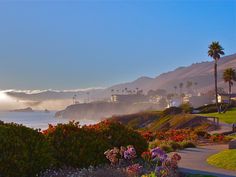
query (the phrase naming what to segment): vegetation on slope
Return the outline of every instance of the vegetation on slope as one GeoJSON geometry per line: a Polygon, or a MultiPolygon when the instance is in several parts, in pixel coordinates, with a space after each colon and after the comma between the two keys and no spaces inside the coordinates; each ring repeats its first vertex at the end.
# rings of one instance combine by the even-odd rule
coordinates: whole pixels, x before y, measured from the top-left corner
{"type": "Polygon", "coordinates": [[[187,113],[190,111],[189,107],[183,106],[185,107],[174,107],[168,108],[163,111],[149,111],[133,114],[118,116],[114,116],[108,119],[115,121],[117,121],[134,129],[153,131],[160,130],[178,129],[185,128],[195,128],[203,125],[208,124],[208,121],[204,118],[198,115],[191,114],[187,113]]]}
{"type": "Polygon", "coordinates": [[[143,112],[132,114],[117,116],[113,116],[110,118],[108,119],[120,122],[125,125],[131,128],[136,129],[142,128],[145,127],[152,122],[159,119],[161,116],[162,111],[147,111],[143,112]]]}

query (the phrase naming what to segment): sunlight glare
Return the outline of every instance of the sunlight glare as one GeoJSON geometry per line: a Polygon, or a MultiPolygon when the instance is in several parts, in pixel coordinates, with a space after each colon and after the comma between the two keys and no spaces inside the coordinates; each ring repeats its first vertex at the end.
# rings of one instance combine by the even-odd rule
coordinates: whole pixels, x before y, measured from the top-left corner
{"type": "Polygon", "coordinates": [[[0,102],[6,102],[11,100],[11,97],[9,96],[4,92],[0,91],[0,102]]]}

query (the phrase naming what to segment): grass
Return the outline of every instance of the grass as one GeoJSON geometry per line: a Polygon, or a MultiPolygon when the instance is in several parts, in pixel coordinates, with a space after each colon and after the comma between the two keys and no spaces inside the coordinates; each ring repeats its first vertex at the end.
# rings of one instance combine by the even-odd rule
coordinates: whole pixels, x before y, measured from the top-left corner
{"type": "Polygon", "coordinates": [[[194,174],[190,174],[185,177],[215,177],[217,176],[208,175],[194,174]]]}
{"type": "Polygon", "coordinates": [[[232,135],[228,135],[227,137],[234,139],[236,139],[236,134],[232,135]]]}
{"type": "Polygon", "coordinates": [[[217,117],[221,120],[220,121],[230,124],[234,123],[235,121],[236,123],[236,108],[233,108],[229,110],[225,113],[220,113],[222,114],[217,113],[213,113],[201,114],[202,116],[217,117]]]}
{"type": "Polygon", "coordinates": [[[209,164],[217,167],[226,169],[231,170],[236,170],[236,149],[234,150],[226,150],[214,155],[210,156],[207,160],[207,161],[209,164]]]}
{"type": "Polygon", "coordinates": [[[158,118],[160,119],[155,120],[148,126],[148,130],[151,131],[159,130],[164,127],[167,129],[175,129],[175,128],[180,126],[190,121],[196,117],[196,115],[188,114],[177,114],[175,115],[169,115],[162,117],[158,118]]]}

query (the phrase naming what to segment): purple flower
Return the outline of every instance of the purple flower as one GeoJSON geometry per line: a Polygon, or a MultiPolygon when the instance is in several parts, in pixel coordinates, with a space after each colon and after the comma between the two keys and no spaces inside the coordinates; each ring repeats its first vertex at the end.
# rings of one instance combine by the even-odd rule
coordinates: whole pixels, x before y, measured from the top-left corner
{"type": "Polygon", "coordinates": [[[135,158],[136,158],[136,151],[134,147],[132,146],[128,146],[126,151],[124,151],[124,158],[126,159],[130,159],[128,160],[135,158]]]}
{"type": "Polygon", "coordinates": [[[159,175],[163,169],[164,171],[164,167],[160,166],[157,166],[155,170],[159,175]]]}
{"type": "Polygon", "coordinates": [[[165,152],[158,147],[156,148],[155,148],[151,150],[152,158],[160,157],[166,155],[165,152]]]}

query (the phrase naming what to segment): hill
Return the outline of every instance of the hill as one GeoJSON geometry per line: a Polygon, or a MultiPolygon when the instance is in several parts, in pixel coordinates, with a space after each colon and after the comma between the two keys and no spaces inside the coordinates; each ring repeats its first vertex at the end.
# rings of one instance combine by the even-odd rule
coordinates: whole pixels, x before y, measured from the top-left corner
{"type": "MultiPolygon", "coordinates": [[[[132,82],[121,84],[116,85],[109,88],[107,89],[109,90],[114,89],[114,90],[127,88],[132,89],[133,89],[137,88],[142,89],[147,92],[148,90],[153,89],[165,89],[170,92],[174,92],[174,85],[178,86],[180,82],[184,83],[188,81],[196,82],[198,83],[196,87],[197,90],[200,91],[205,92],[213,89],[214,87],[214,82],[213,78],[214,76],[213,74],[214,70],[213,65],[214,67],[214,61],[210,62],[204,62],[192,64],[191,66],[184,67],[180,67],[174,70],[160,75],[155,78],[144,77],[140,77],[140,78],[132,82]]],[[[227,88],[227,86],[222,79],[222,74],[225,68],[231,67],[236,68],[236,54],[232,55],[226,56],[221,58],[218,64],[218,69],[219,75],[218,77],[219,87],[226,88],[227,88]]],[[[235,87],[233,90],[236,91],[235,87]]]]}
{"type": "MultiPolygon", "coordinates": [[[[145,77],[141,77],[131,82],[119,84],[112,86],[108,88],[104,88],[79,90],[63,90],[65,91],[50,90],[40,91],[35,93],[26,91],[11,91],[5,92],[10,96],[17,100],[25,100],[32,103],[28,101],[33,101],[37,103],[39,108],[40,107],[52,109],[62,109],[68,105],[72,103],[72,98],[76,93],[78,101],[83,102],[95,101],[102,100],[109,100],[110,96],[113,89],[115,94],[118,89],[120,94],[126,87],[128,91],[129,90],[136,90],[136,88],[142,89],[145,92],[150,91],[148,90],[164,89],[171,93],[175,91],[173,86],[178,86],[180,82],[186,83],[188,81],[197,82],[197,85],[193,85],[193,89],[199,92],[206,92],[214,89],[213,69],[214,63],[213,61],[211,62],[206,62],[196,63],[186,67],[180,67],[174,70],[160,75],[155,78],[145,77]],[[51,100],[48,104],[45,100],[51,100]],[[57,102],[59,104],[54,104],[57,102]]],[[[224,70],[229,67],[236,68],[236,54],[231,55],[227,56],[221,58],[218,65],[218,73],[219,71],[218,82],[219,86],[226,90],[228,86],[222,79],[222,74],[224,70]]],[[[236,92],[236,87],[232,87],[233,92],[236,92]]],[[[35,106],[30,104],[26,104],[23,106],[35,106]]],[[[182,91],[186,91],[186,86],[184,86],[182,91]]]]}
{"type": "Polygon", "coordinates": [[[209,128],[213,127],[212,122],[208,120],[203,116],[196,115],[192,114],[184,113],[182,109],[173,107],[167,109],[163,111],[147,111],[138,113],[119,116],[113,116],[109,118],[108,119],[108,120],[117,121],[128,126],[129,127],[135,129],[152,131],[161,130],[163,131],[171,129],[193,128],[202,127],[202,126],[206,126],[209,128]]]}

